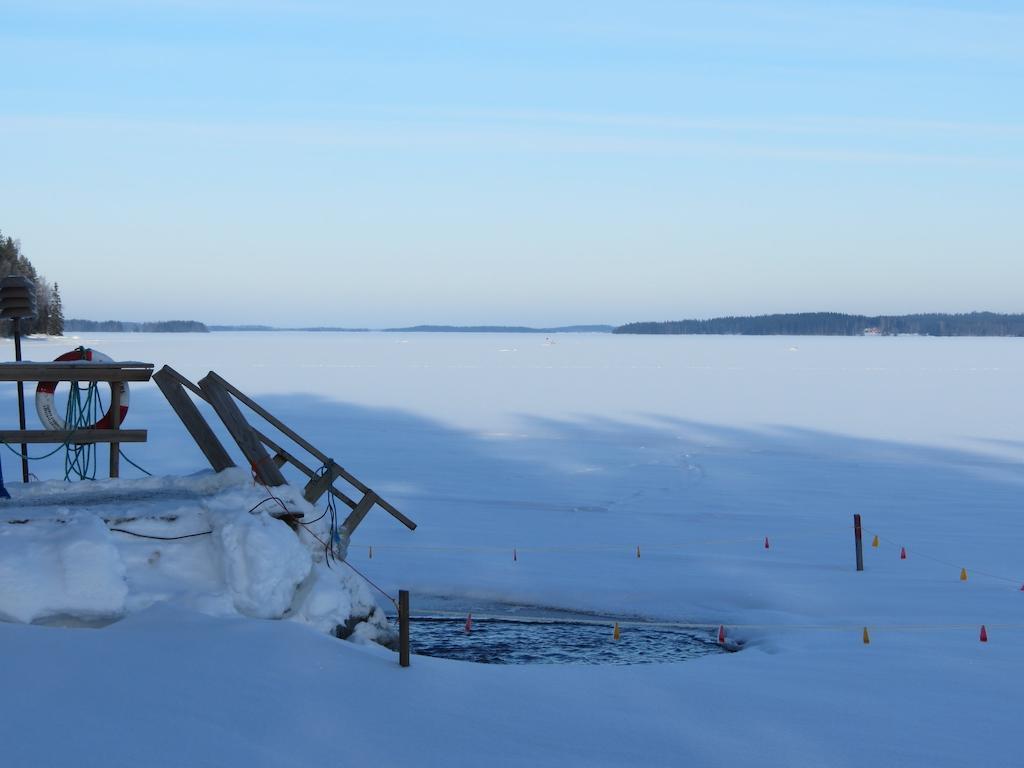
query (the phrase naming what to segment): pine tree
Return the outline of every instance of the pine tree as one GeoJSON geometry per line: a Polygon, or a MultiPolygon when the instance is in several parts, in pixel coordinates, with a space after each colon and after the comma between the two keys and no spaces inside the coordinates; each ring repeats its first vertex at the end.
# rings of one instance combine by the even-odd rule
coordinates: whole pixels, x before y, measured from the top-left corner
{"type": "Polygon", "coordinates": [[[48,324],[46,330],[47,334],[53,336],[62,336],[64,331],[64,320],[62,308],[62,304],[59,292],[59,284],[55,282],[53,285],[49,310],[48,324]]]}
{"type": "MultiPolygon", "coordinates": [[[[21,245],[19,241],[0,232],[0,278],[12,275],[26,277],[36,285],[37,315],[35,321],[22,325],[22,333],[48,333],[50,327],[64,327],[62,314],[58,319],[50,317],[50,305],[53,298],[53,290],[46,280],[37,271],[30,261],[21,251],[21,245]]],[[[12,324],[4,321],[0,326],[0,336],[9,336],[12,331],[12,324]]]]}

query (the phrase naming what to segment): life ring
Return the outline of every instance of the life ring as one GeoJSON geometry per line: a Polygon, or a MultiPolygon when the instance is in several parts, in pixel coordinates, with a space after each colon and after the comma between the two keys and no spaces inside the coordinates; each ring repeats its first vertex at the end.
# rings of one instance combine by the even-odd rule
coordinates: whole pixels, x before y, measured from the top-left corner
{"type": "MultiPolygon", "coordinates": [[[[54,408],[54,395],[58,382],[39,382],[36,390],[35,403],[38,416],[44,427],[49,430],[63,430],[67,429],[64,419],[54,408]]],[[[112,358],[96,350],[81,347],[55,358],[55,362],[60,361],[70,361],[113,362],[112,358]]],[[[128,411],[129,397],[129,388],[127,382],[115,382],[110,384],[112,393],[114,386],[120,386],[120,419],[119,424],[123,424],[128,411]]],[[[106,414],[94,424],[85,429],[111,429],[113,424],[111,411],[109,407],[106,414]]]]}

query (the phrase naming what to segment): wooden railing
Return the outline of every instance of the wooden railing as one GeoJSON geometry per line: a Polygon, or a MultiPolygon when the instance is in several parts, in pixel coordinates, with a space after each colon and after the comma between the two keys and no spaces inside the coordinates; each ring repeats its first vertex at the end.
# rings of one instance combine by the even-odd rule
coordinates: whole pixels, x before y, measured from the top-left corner
{"type": "Polygon", "coordinates": [[[144,429],[124,430],[120,428],[121,383],[149,381],[153,373],[153,364],[133,361],[119,362],[91,362],[85,361],[43,362],[24,361],[0,363],[0,381],[15,382],[105,382],[111,385],[111,400],[110,407],[111,427],[107,429],[92,429],[56,430],[38,429],[0,430],[0,443],[22,444],[22,457],[26,454],[25,446],[29,444],[50,443],[85,444],[110,443],[109,476],[114,479],[119,476],[120,443],[145,442],[149,434],[144,429]]]}

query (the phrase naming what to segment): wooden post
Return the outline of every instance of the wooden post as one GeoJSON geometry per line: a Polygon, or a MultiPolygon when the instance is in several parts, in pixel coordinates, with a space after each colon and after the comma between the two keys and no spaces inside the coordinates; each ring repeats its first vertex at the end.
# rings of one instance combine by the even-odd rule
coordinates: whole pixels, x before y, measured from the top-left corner
{"type": "MultiPolygon", "coordinates": [[[[116,437],[116,431],[120,429],[120,425],[121,417],[120,413],[122,389],[123,385],[121,382],[112,382],[111,387],[111,402],[110,407],[111,425],[111,429],[115,431],[115,439],[116,437]]],[[[109,478],[119,478],[119,460],[120,450],[118,442],[110,442],[109,478]]]]}
{"type": "Polygon", "coordinates": [[[863,558],[863,550],[862,535],[861,518],[860,514],[854,514],[854,530],[856,553],[856,571],[864,571],[863,558]]]}
{"type": "Polygon", "coordinates": [[[211,372],[198,383],[204,392],[208,401],[221,419],[249,462],[254,472],[264,484],[271,487],[285,485],[286,480],[227,391],[220,383],[221,379],[211,372]]]}
{"type": "Polygon", "coordinates": [[[409,590],[399,590],[399,603],[398,608],[399,630],[399,658],[400,666],[405,667],[410,666],[409,622],[409,590]]]}
{"type": "Polygon", "coordinates": [[[226,450],[187,393],[172,369],[165,365],[162,369],[153,375],[153,379],[214,470],[218,472],[235,465],[226,450]]]}

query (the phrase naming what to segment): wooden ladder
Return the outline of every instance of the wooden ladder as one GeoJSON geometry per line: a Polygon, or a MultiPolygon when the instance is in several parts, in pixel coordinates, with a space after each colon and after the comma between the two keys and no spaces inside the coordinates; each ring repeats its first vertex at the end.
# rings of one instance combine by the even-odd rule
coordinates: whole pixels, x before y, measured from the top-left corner
{"type": "Polygon", "coordinates": [[[302,494],[309,503],[314,504],[328,492],[351,510],[341,527],[344,535],[350,537],[369,511],[377,504],[412,531],[417,525],[354,476],[249,397],[213,371],[195,384],[166,364],[152,377],[215,471],[219,472],[236,465],[186,390],[208,403],[217,414],[245,457],[257,478],[266,486],[273,487],[288,484],[280,469],[289,463],[308,478],[302,494]],[[322,469],[317,472],[247,421],[235,400],[242,403],[320,462],[322,469]],[[334,482],[340,479],[356,490],[357,501],[334,486],[334,482]]]}

